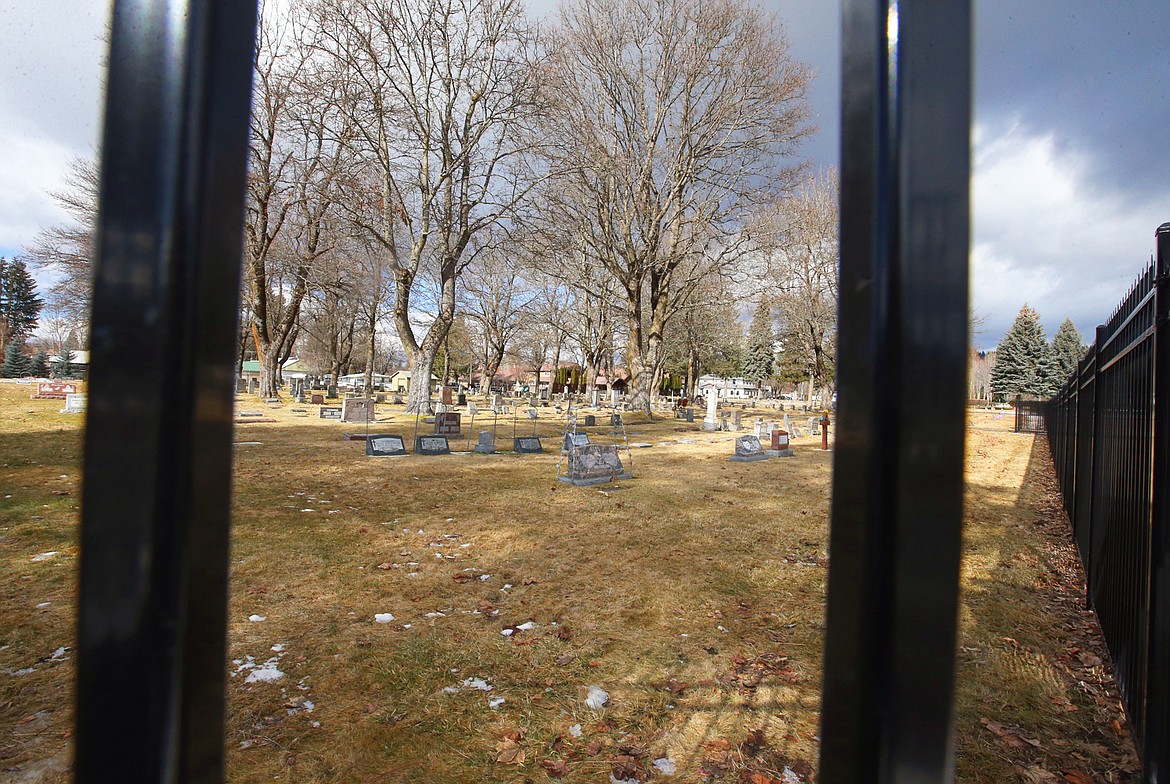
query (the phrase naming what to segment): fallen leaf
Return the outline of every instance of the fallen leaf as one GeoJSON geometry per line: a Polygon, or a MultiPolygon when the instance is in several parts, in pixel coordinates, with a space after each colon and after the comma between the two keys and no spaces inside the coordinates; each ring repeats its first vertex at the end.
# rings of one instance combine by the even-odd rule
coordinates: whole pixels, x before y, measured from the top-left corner
{"type": "Polygon", "coordinates": [[[375,567],[380,570],[388,570],[392,568],[392,564],[389,562],[385,562],[380,564],[375,567]]]}
{"type": "Polygon", "coordinates": [[[674,679],[672,679],[663,686],[665,690],[674,694],[680,694],[687,688],[688,684],[680,682],[674,679]]]}
{"type": "Polygon", "coordinates": [[[1065,781],[1075,784],[1096,784],[1094,779],[1088,774],[1082,771],[1073,769],[1074,770],[1062,770],[1061,775],[1065,781]]]}
{"type": "Polygon", "coordinates": [[[561,656],[556,659],[556,664],[560,666],[564,666],[570,663],[575,657],[575,655],[571,653],[568,653],[561,656]]]}
{"type": "Polygon", "coordinates": [[[567,763],[562,760],[544,760],[540,762],[541,767],[544,768],[548,776],[552,778],[560,778],[567,774],[568,770],[567,763]]]}
{"type": "Polygon", "coordinates": [[[767,743],[763,729],[755,729],[750,732],[745,740],[741,743],[740,747],[744,754],[751,756],[755,756],[767,743]]]}
{"type": "Polygon", "coordinates": [[[527,586],[536,584],[537,581],[533,578],[527,577],[522,580],[522,585],[527,586]]]}
{"type": "Polygon", "coordinates": [[[1113,719],[1110,723],[1110,727],[1115,734],[1119,737],[1124,737],[1124,732],[1123,728],[1119,719],[1113,719]]]}
{"type": "Polygon", "coordinates": [[[591,755],[597,755],[601,751],[602,745],[599,741],[595,741],[591,743],[586,747],[587,753],[591,755]]]}
{"type": "Polygon", "coordinates": [[[1019,775],[1024,784],[1059,784],[1059,780],[1056,775],[1045,769],[1036,765],[1031,765],[1026,768],[1015,767],[1015,770],[1019,775]]]}
{"type": "Polygon", "coordinates": [[[572,633],[570,628],[566,626],[562,625],[557,628],[555,635],[558,638],[562,640],[569,640],[572,633]]]}

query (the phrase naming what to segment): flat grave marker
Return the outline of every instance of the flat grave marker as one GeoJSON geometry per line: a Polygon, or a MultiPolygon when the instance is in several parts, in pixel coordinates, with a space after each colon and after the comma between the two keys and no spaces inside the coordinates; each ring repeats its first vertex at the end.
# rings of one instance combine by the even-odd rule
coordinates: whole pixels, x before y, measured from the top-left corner
{"type": "Polygon", "coordinates": [[[403,456],[407,455],[403,436],[395,434],[371,434],[366,437],[365,455],[370,456],[403,456]]]}
{"type": "Polygon", "coordinates": [[[319,418],[341,421],[343,409],[338,406],[322,406],[319,410],[319,418]]]}
{"type": "Polygon", "coordinates": [[[438,435],[420,435],[415,437],[414,454],[427,455],[429,456],[450,454],[450,450],[448,440],[446,436],[438,435]]]}
{"type": "Polygon", "coordinates": [[[543,448],[539,437],[533,436],[521,436],[514,438],[514,443],[513,452],[526,454],[531,453],[543,453],[543,448]]]}
{"type": "Polygon", "coordinates": [[[84,413],[87,408],[87,395],[84,393],[66,394],[66,404],[65,408],[61,410],[61,413],[84,413]]]}

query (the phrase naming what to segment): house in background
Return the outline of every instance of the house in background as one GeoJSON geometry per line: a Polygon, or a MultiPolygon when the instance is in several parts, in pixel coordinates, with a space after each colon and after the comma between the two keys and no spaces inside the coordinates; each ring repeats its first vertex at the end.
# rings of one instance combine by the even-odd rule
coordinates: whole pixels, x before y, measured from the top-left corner
{"type": "Polygon", "coordinates": [[[753,399],[759,396],[759,389],[756,383],[741,377],[724,378],[712,375],[702,375],[698,380],[697,385],[699,394],[705,397],[712,391],[717,391],[721,399],[753,399]]]}

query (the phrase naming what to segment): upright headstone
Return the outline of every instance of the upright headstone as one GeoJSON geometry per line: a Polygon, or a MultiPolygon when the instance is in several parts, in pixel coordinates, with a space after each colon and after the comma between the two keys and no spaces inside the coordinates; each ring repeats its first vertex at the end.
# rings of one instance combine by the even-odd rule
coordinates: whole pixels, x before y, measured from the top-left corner
{"type": "Polygon", "coordinates": [[[629,479],[633,476],[625,470],[618,455],[617,446],[612,444],[591,444],[569,452],[568,467],[566,475],[558,476],[558,481],[579,486],[602,484],[618,479],[629,479]]]}
{"type": "Polygon", "coordinates": [[[755,421],[754,433],[762,442],[770,437],[770,431],[763,417],[757,417],[755,421]]]}
{"type": "Polygon", "coordinates": [[[732,429],[737,432],[743,430],[742,421],[742,410],[738,409],[732,409],[732,429]]]}
{"type": "Polygon", "coordinates": [[[504,400],[503,395],[498,393],[492,396],[492,407],[497,410],[501,409],[504,405],[504,400]]]}
{"type": "Polygon", "coordinates": [[[779,429],[773,429],[771,433],[771,438],[770,449],[766,451],[769,457],[791,457],[795,455],[791,447],[788,434],[785,430],[779,429]]]}
{"type": "Polygon", "coordinates": [[[437,435],[452,436],[459,436],[461,431],[461,413],[448,411],[436,414],[434,432],[437,435]]]}
{"type": "Polygon", "coordinates": [[[535,420],[538,418],[538,413],[535,407],[526,409],[526,414],[530,419],[535,420]]]}
{"type": "Polygon", "coordinates": [[[345,422],[366,422],[374,420],[374,406],[373,401],[368,398],[348,398],[343,401],[341,419],[345,422]]]}
{"type": "Polygon", "coordinates": [[[318,405],[323,405],[325,401],[324,395],[316,393],[311,395],[311,404],[318,405]]]}
{"type": "Polygon", "coordinates": [[[728,459],[738,462],[746,462],[764,460],[768,458],[762,447],[758,438],[753,435],[742,436],[737,437],[735,447],[735,454],[728,459]]]}
{"type": "Polygon", "coordinates": [[[326,398],[331,399],[336,399],[338,396],[338,390],[337,386],[333,385],[329,385],[326,389],[326,398]]]}
{"type": "Polygon", "coordinates": [[[570,452],[576,449],[587,446],[591,443],[588,435],[584,433],[566,433],[562,448],[563,452],[570,452]]]}
{"type": "Polygon", "coordinates": [[[708,392],[707,401],[707,409],[706,416],[702,424],[702,429],[706,431],[712,431],[721,429],[717,414],[718,402],[718,392],[713,389],[708,392]]]}
{"type": "Polygon", "coordinates": [[[441,394],[441,400],[444,405],[453,405],[453,397],[451,388],[447,386],[443,386],[441,394]]]}
{"type": "Polygon", "coordinates": [[[494,434],[490,431],[480,431],[477,442],[473,450],[478,453],[491,454],[495,452],[495,439],[494,434]]]}
{"type": "Polygon", "coordinates": [[[467,412],[469,416],[474,418],[478,413],[478,407],[474,401],[470,401],[466,403],[467,407],[467,412]]]}
{"type": "Polygon", "coordinates": [[[532,408],[536,408],[540,403],[540,399],[538,395],[532,394],[529,398],[529,406],[532,408]]]}
{"type": "Polygon", "coordinates": [[[247,380],[241,377],[237,379],[236,387],[236,391],[238,394],[242,394],[246,393],[248,389],[248,385],[247,380]]]}
{"type": "Polygon", "coordinates": [[[462,406],[467,406],[467,396],[464,392],[459,392],[457,398],[457,405],[462,406]]]}
{"type": "Polygon", "coordinates": [[[614,407],[618,406],[619,398],[619,394],[617,389],[611,387],[610,392],[610,405],[614,407]]]}
{"type": "Polygon", "coordinates": [[[584,415],[584,427],[596,427],[596,416],[591,414],[584,415]]]}
{"type": "Polygon", "coordinates": [[[85,413],[87,406],[87,395],[84,393],[72,393],[65,396],[66,403],[65,407],[60,413],[85,413]]]}
{"type": "Polygon", "coordinates": [[[590,391],[590,406],[595,408],[600,406],[600,391],[595,388],[590,391]]]}
{"type": "Polygon", "coordinates": [[[809,417],[807,421],[807,426],[811,435],[820,435],[820,417],[809,417]]]}
{"type": "Polygon", "coordinates": [[[255,377],[251,377],[248,381],[248,393],[253,395],[257,394],[258,388],[258,381],[255,377]]]}

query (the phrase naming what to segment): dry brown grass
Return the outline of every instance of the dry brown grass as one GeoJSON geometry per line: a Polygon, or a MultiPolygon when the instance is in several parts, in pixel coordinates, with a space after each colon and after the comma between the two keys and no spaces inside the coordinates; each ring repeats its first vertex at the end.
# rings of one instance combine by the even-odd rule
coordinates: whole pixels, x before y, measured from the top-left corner
{"type": "MultiPolygon", "coordinates": [[[[251,669],[229,664],[228,764],[230,781],[411,782],[515,782],[545,780],[564,763],[564,782],[606,782],[615,761],[653,774],[652,760],[666,755],[677,763],[679,781],[739,781],[746,771],[807,774],[816,759],[830,454],[813,449],[813,438],[797,441],[796,459],[731,464],[731,438],[669,419],[631,424],[630,438],[658,444],[634,452],[636,479],[612,487],[576,488],[555,483],[557,455],[365,458],[360,443],[340,440],[354,426],[328,422],[248,398],[240,408],[262,410],[277,423],[239,425],[236,440],[263,444],[237,447],[229,658],[244,664],[272,659],[285,675],[275,682],[245,683],[251,669]],[[598,684],[612,696],[601,711],[584,705],[587,687],[598,684]],[[493,689],[446,691],[471,678],[484,678],[493,689]],[[536,627],[504,637],[501,630],[527,622],[536,627]],[[393,613],[393,623],[376,623],[376,613],[393,613]]],[[[1011,781],[1020,762],[978,719],[1014,723],[1068,744],[1070,753],[1096,737],[1090,705],[1061,678],[1062,621],[1045,621],[1048,597],[1028,587],[1047,573],[1047,532],[1037,528],[1030,438],[972,429],[964,629],[959,718],[960,778],[965,781],[1011,781]],[[1082,712],[1058,714],[1049,698],[1066,695],[1082,712]],[[1005,709],[1034,704],[1031,715],[1005,709]]],[[[69,729],[70,661],[35,663],[72,639],[79,417],[56,414],[60,402],[27,400],[28,389],[0,383],[0,465],[1,511],[0,692],[0,767],[21,770],[63,748],[69,729]],[[51,549],[62,555],[34,563],[31,556],[51,549]]],[[[413,419],[384,408],[377,431],[413,434],[413,419]]],[[[547,448],[558,445],[562,425],[550,415],[538,424],[547,448]]],[[[513,433],[509,419],[499,423],[500,445],[513,433]]]]}

